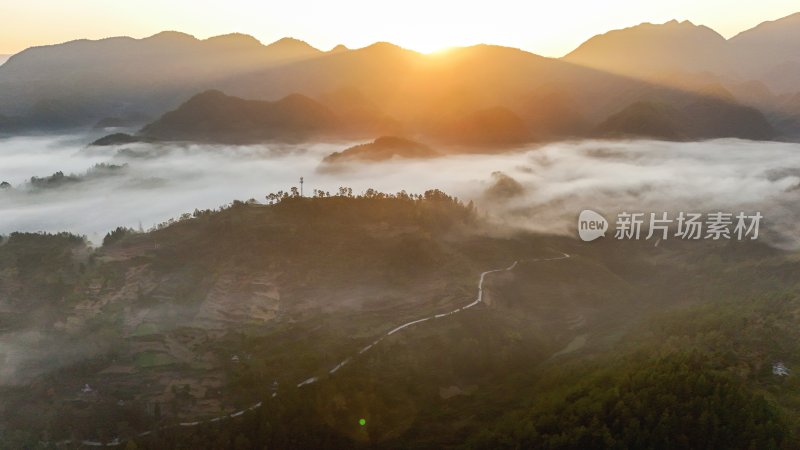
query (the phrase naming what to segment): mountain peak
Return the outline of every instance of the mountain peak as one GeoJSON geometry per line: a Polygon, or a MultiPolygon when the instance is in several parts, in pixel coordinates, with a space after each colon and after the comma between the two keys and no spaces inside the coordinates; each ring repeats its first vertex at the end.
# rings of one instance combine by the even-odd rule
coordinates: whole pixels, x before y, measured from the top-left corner
{"type": "Polygon", "coordinates": [[[292,49],[303,48],[318,50],[306,42],[292,37],[284,37],[266,46],[272,48],[287,48],[285,49],[294,48],[292,49]]]}
{"type": "Polygon", "coordinates": [[[154,40],[193,41],[197,40],[194,36],[186,33],[172,30],[167,30],[160,32],[146,38],[146,40],[154,40]]]}
{"type": "Polygon", "coordinates": [[[649,24],[657,27],[660,26],[672,27],[679,26],[688,28],[693,27],[699,27],[692,22],[688,20],[679,21],[675,19],[666,22],[660,25],[656,24],[649,24]]]}
{"type": "Polygon", "coordinates": [[[229,96],[221,91],[215,89],[211,89],[196,94],[184,102],[183,106],[194,108],[197,108],[202,106],[209,107],[214,107],[234,97],[229,96]]]}
{"type": "Polygon", "coordinates": [[[233,46],[246,47],[244,46],[258,47],[262,46],[262,43],[254,37],[250,35],[239,33],[231,33],[222,35],[210,37],[203,41],[207,43],[228,46],[233,46]]]}
{"type": "Polygon", "coordinates": [[[383,41],[379,41],[362,48],[365,49],[370,49],[377,50],[388,49],[395,50],[402,49],[401,47],[395,44],[389,42],[383,41]]]}
{"type": "Polygon", "coordinates": [[[699,72],[718,69],[716,59],[725,52],[726,39],[706,26],[696,25],[687,20],[680,22],[674,19],[662,24],[643,23],[632,27],[612,31],[592,37],[563,58],[567,61],[605,71],[630,75],[646,75],[659,72],[666,73],[690,71],[699,72]]]}
{"type": "Polygon", "coordinates": [[[163,114],[160,118],[141,129],[140,134],[146,138],[154,138],[166,140],[193,140],[223,143],[246,143],[270,141],[297,142],[310,138],[330,134],[334,135],[339,131],[337,118],[327,107],[302,94],[291,94],[277,101],[249,100],[234,96],[230,96],[218,90],[208,90],[194,96],[176,109],[163,114]]]}

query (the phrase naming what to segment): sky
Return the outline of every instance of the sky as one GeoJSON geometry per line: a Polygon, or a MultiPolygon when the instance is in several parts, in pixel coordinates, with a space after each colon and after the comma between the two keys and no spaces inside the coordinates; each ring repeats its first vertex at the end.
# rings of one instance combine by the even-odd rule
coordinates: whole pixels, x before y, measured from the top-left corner
{"type": "Polygon", "coordinates": [[[340,43],[352,48],[362,47],[378,41],[387,41],[418,51],[429,52],[452,46],[486,43],[516,47],[546,56],[562,56],[593,35],[645,22],[662,23],[672,19],[687,20],[713,28],[725,37],[730,37],[761,22],[780,18],[800,10],[797,0],[769,0],[734,2],[727,0],[633,0],[469,1],[405,0],[401,1],[309,0],[260,1],[156,0],[118,1],[96,0],[1,0],[0,5],[0,54],[12,54],[31,46],[58,43],[80,38],[94,39],[123,35],[141,38],[166,30],[182,31],[202,38],[234,32],[250,34],[266,44],[287,36],[303,40],[325,51],[340,43]]]}

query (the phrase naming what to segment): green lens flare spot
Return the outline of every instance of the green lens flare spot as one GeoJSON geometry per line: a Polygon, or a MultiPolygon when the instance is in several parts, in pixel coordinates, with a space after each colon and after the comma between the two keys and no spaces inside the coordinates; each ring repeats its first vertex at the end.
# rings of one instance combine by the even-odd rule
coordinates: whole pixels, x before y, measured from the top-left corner
{"type": "Polygon", "coordinates": [[[358,422],[360,426],[365,426],[366,422],[366,420],[362,418],[358,420],[360,421],[358,422]]]}

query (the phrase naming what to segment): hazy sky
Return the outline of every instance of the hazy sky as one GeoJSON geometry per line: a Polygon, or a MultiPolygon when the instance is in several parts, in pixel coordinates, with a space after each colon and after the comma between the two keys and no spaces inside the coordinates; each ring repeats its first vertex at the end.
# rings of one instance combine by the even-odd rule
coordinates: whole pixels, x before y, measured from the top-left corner
{"type": "Polygon", "coordinates": [[[627,0],[473,1],[406,0],[402,1],[308,0],[263,1],[153,0],[121,1],[94,0],[1,0],[0,5],[0,53],[14,53],[30,46],[61,42],[78,38],[98,38],[120,35],[143,37],[165,30],[180,30],[201,38],[233,32],[248,33],[266,43],[288,36],[302,39],[321,49],[328,49],[339,43],[352,47],[361,47],[377,41],[390,41],[405,47],[426,52],[449,46],[488,43],[517,47],[548,56],[561,56],[595,34],[644,22],[662,23],[671,19],[686,20],[709,26],[727,38],[766,20],[773,20],[800,10],[797,0],[769,0],[734,2],[727,0],[627,0]]]}

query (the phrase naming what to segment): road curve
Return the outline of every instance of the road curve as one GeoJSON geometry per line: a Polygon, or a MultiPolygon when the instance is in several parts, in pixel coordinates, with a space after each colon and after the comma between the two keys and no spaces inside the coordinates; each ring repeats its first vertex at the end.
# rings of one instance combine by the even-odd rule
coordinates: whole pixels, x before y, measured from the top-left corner
{"type": "MultiPolygon", "coordinates": [[[[329,371],[329,374],[333,374],[349,362],[355,357],[368,351],[386,338],[402,330],[426,321],[440,319],[474,307],[483,301],[483,287],[486,275],[493,273],[513,270],[520,262],[538,262],[551,261],[570,258],[570,255],[562,252],[562,256],[548,258],[544,258],[521,260],[514,261],[511,265],[505,268],[489,270],[481,273],[478,285],[478,294],[474,301],[468,304],[445,313],[436,314],[411,321],[400,325],[392,329],[368,345],[359,350],[357,354],[346,358],[340,362],[329,371]]],[[[313,383],[320,380],[316,377],[312,377],[298,384],[297,387],[302,387],[313,383]]]]}
{"type": "MultiPolygon", "coordinates": [[[[486,276],[493,273],[511,271],[520,263],[546,262],[571,258],[569,254],[562,252],[562,256],[547,258],[528,259],[514,261],[509,267],[490,270],[481,273],[478,284],[478,295],[471,303],[448,312],[432,315],[404,323],[392,329],[361,349],[354,355],[347,357],[328,371],[329,375],[334,374],[353,359],[365,353],[370,350],[386,338],[398,332],[423,322],[440,319],[469,309],[483,302],[483,287],[486,276]]],[[[247,408],[204,421],[182,422],[175,425],[163,426],[158,429],[163,430],[180,427],[195,427],[201,425],[220,421],[225,419],[238,417],[249,411],[256,410],[264,405],[260,401],[247,408]]],[[[123,441],[118,437],[105,443],[98,441],[90,440],[76,441],[84,446],[97,447],[113,447],[120,446],[123,441]]],[[[296,384],[295,388],[301,388],[319,381],[319,376],[312,376],[296,384]]],[[[73,440],[63,440],[55,444],[59,446],[72,444],[73,440]]],[[[142,437],[150,435],[153,431],[145,431],[136,435],[136,437],[142,437]]],[[[278,393],[273,393],[271,397],[276,397],[278,393]]]]}

